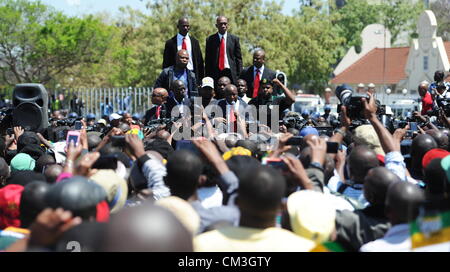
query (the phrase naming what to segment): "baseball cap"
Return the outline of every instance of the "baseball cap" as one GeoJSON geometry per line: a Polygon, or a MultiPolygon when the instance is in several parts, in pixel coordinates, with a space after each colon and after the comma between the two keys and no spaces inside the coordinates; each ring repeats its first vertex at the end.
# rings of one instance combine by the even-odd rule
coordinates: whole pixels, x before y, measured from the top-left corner
{"type": "Polygon", "coordinates": [[[319,134],[316,128],[310,126],[306,126],[308,127],[303,128],[300,132],[299,136],[305,137],[306,136],[311,134],[319,136],[319,134]]]}
{"type": "Polygon", "coordinates": [[[126,181],[115,173],[112,169],[100,169],[93,175],[89,178],[104,189],[107,195],[107,201],[111,210],[111,213],[114,213],[121,209],[125,204],[128,194],[128,187],[126,181]]]}
{"type": "Polygon", "coordinates": [[[100,119],[96,122],[99,124],[102,124],[106,126],[107,126],[107,123],[105,119],[100,119]]]}
{"type": "Polygon", "coordinates": [[[367,86],[370,88],[374,88],[376,86],[372,83],[371,83],[367,86]]]}
{"type": "Polygon", "coordinates": [[[268,78],[264,78],[263,79],[262,78],[260,82],[260,86],[262,85],[266,85],[268,84],[272,86],[274,85],[272,81],[273,80],[266,79],[268,78]]]}
{"type": "Polygon", "coordinates": [[[303,190],[289,195],[287,202],[287,208],[293,233],[313,241],[319,244],[327,241],[335,228],[336,209],[330,199],[325,195],[321,193],[309,190],[303,190]]]}
{"type": "Polygon", "coordinates": [[[385,155],[380,142],[377,134],[375,130],[372,125],[361,125],[354,130],[353,137],[354,142],[358,145],[366,145],[371,149],[377,154],[385,155]]]}
{"type": "Polygon", "coordinates": [[[23,153],[18,153],[11,161],[10,165],[11,169],[12,172],[16,171],[25,170],[34,170],[35,166],[35,161],[30,155],[23,153]]]}
{"type": "Polygon", "coordinates": [[[432,160],[438,158],[444,158],[450,155],[450,152],[447,151],[443,149],[435,148],[436,149],[432,149],[425,153],[422,160],[422,167],[425,169],[432,160]]]}
{"type": "Polygon", "coordinates": [[[20,227],[20,209],[19,211],[21,197],[24,187],[20,185],[14,184],[10,184],[0,189],[0,229],[4,229],[11,226],[14,227],[20,227]]]}
{"type": "Polygon", "coordinates": [[[366,86],[362,83],[361,83],[357,85],[359,86],[357,87],[361,87],[364,88],[366,86]]]}
{"type": "Polygon", "coordinates": [[[201,87],[203,88],[205,87],[209,87],[214,88],[214,82],[213,78],[209,77],[206,77],[202,79],[202,83],[201,87]]]}
{"type": "Polygon", "coordinates": [[[239,146],[240,147],[234,147],[230,150],[224,153],[223,156],[222,156],[225,161],[228,160],[234,156],[252,156],[252,155],[251,151],[243,147],[239,146]]]}
{"type": "Polygon", "coordinates": [[[122,117],[122,116],[116,113],[114,113],[109,116],[110,121],[117,120],[117,119],[121,119],[122,117]]]}

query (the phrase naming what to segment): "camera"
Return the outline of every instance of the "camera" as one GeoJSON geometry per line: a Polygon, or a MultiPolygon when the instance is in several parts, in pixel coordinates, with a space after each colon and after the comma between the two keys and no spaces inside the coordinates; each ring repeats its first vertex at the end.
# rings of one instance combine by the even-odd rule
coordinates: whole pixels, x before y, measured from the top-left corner
{"type": "MultiPolygon", "coordinates": [[[[278,70],[277,69],[275,78],[277,78],[283,85],[287,86],[287,77],[285,73],[281,71],[278,70]]],[[[280,94],[284,92],[282,90],[278,85],[274,86],[274,93],[280,94]]]]}
{"type": "Polygon", "coordinates": [[[180,119],[182,118],[180,117],[174,117],[170,118],[162,118],[149,121],[144,128],[144,129],[148,129],[152,132],[156,130],[162,125],[166,125],[166,130],[171,131],[171,127],[173,124],[174,123],[180,119]]]}
{"type": "MultiPolygon", "coordinates": [[[[347,115],[353,120],[365,119],[363,115],[363,109],[362,98],[366,98],[368,101],[369,96],[365,94],[360,94],[354,93],[351,87],[345,84],[336,87],[336,94],[341,104],[347,108],[347,115]]],[[[337,110],[340,111],[340,105],[337,110]]]]}

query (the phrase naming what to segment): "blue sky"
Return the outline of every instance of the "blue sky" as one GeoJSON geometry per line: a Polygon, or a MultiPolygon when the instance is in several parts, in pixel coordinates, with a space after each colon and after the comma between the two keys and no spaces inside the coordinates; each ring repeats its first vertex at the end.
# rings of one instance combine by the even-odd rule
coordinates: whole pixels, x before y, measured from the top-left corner
{"type": "MultiPolygon", "coordinates": [[[[106,11],[113,14],[117,11],[119,7],[124,6],[130,6],[137,9],[145,10],[145,5],[147,2],[147,0],[40,0],[44,3],[52,6],[59,10],[64,12],[69,15],[79,15],[100,12],[106,11]]],[[[284,14],[290,14],[290,11],[295,8],[298,4],[298,0],[285,0],[283,11],[284,14]]],[[[281,0],[274,0],[278,2],[281,2],[281,0]]]]}

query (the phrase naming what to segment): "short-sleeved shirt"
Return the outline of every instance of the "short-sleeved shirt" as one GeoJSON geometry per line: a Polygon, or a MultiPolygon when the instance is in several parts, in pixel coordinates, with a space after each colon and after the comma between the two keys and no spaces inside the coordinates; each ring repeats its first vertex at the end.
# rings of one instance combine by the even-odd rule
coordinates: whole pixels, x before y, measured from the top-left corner
{"type": "Polygon", "coordinates": [[[284,252],[306,252],[311,250],[316,244],[312,241],[304,238],[284,229],[272,227],[271,228],[261,229],[242,227],[228,227],[204,233],[194,238],[194,251],[199,252],[284,252]]]}
{"type": "Polygon", "coordinates": [[[431,95],[428,91],[422,99],[422,107],[421,114],[424,115],[430,110],[432,110],[433,106],[433,100],[431,95]]]}

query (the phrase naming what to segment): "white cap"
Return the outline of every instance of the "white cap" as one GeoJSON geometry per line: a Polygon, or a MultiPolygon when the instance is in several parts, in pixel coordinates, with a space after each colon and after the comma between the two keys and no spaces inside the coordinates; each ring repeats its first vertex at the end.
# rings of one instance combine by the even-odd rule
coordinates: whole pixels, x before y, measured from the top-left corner
{"type": "Polygon", "coordinates": [[[366,86],[362,83],[358,84],[358,87],[364,88],[366,86]]]}
{"type": "Polygon", "coordinates": [[[210,87],[214,89],[214,82],[213,78],[209,77],[206,77],[202,79],[202,87],[201,85],[202,89],[204,87],[210,87]]]}
{"type": "Polygon", "coordinates": [[[122,116],[116,113],[114,113],[109,116],[110,121],[117,120],[117,119],[121,119],[122,117],[122,116]]]}
{"type": "Polygon", "coordinates": [[[370,88],[375,88],[375,85],[372,83],[371,83],[367,86],[370,88]]]}

